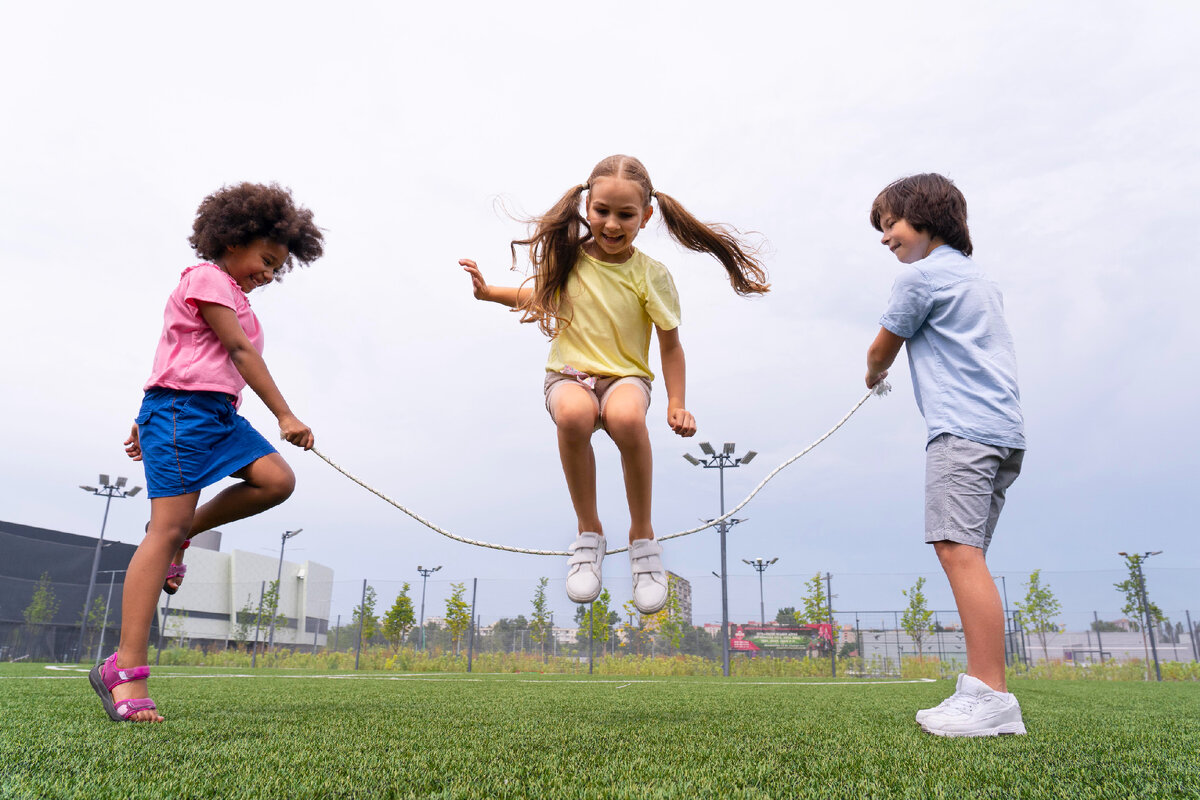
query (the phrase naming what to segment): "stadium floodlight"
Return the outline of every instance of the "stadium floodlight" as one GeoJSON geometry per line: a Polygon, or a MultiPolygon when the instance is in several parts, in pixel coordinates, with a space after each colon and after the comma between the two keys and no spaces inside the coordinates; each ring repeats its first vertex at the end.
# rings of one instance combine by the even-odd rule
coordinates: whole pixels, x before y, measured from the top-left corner
{"type": "Polygon", "coordinates": [[[689,453],[683,454],[683,458],[693,465],[698,465],[701,463],[699,460],[689,453]]]}
{"type": "MultiPolygon", "coordinates": [[[[722,670],[725,677],[730,675],[730,659],[728,609],[728,581],[726,535],[729,528],[746,520],[728,519],[718,523],[720,546],[720,572],[722,599],[722,670]]],[[[745,458],[738,459],[733,453],[736,445],[728,442],[724,444],[721,453],[717,453],[709,442],[699,442],[699,447],[707,457],[699,458],[690,455],[685,456],[689,463],[707,468],[718,469],[720,476],[720,517],[725,517],[724,478],[724,468],[734,468],[745,462],[745,458]]]]}
{"type": "Polygon", "coordinates": [[[96,544],[80,624],[80,635],[77,653],[82,653],[86,635],[88,614],[90,609],[106,529],[107,518],[112,499],[130,497],[140,492],[142,487],[134,486],[127,490],[123,488],[127,483],[126,477],[119,477],[116,484],[111,483],[108,474],[100,474],[100,487],[80,485],[78,487],[94,495],[106,497],[105,509],[99,538],[96,544]]]}
{"type": "MultiPolygon", "coordinates": [[[[760,624],[765,627],[765,607],[763,591],[763,574],[768,567],[778,561],[778,557],[767,560],[760,557],[752,560],[742,559],[743,562],[751,566],[758,572],[760,580],[760,624]]],[[[745,458],[742,462],[745,463],[745,458]]]]}
{"type": "Polygon", "coordinates": [[[282,533],[281,540],[281,549],[277,572],[274,607],[272,610],[268,641],[268,650],[273,652],[275,625],[282,593],[281,580],[281,574],[284,552],[284,548],[287,540],[301,533],[302,527],[293,531],[286,531],[282,533]]]}
{"type": "Polygon", "coordinates": [[[424,617],[425,607],[426,585],[427,577],[443,568],[439,565],[431,568],[425,568],[419,565],[417,566],[418,571],[423,577],[420,621],[421,637],[421,650],[425,652],[425,638],[424,617]]]}
{"type": "Polygon", "coordinates": [[[740,464],[747,464],[754,459],[757,455],[756,451],[750,450],[740,459],[740,464]]]}

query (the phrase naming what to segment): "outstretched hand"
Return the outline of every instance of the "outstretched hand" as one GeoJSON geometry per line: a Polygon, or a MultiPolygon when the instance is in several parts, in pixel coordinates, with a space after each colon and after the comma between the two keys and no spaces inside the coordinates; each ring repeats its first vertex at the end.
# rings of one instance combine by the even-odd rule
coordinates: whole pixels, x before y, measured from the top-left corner
{"type": "Polygon", "coordinates": [[[487,300],[488,286],[477,265],[473,260],[467,259],[460,259],[458,262],[471,277],[473,294],[476,299],[481,300],[487,300]]]}
{"type": "Polygon", "coordinates": [[[684,408],[671,408],[668,412],[668,424],[674,432],[682,437],[687,438],[693,436],[696,432],[696,424],[694,416],[684,408]]]}

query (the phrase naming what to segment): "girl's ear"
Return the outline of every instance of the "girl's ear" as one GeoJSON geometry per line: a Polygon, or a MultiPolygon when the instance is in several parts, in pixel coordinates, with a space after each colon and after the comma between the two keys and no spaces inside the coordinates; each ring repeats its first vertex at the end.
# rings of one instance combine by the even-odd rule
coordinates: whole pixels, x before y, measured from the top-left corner
{"type": "Polygon", "coordinates": [[[641,224],[639,229],[644,229],[650,220],[653,214],[653,206],[648,204],[645,208],[641,224]]]}

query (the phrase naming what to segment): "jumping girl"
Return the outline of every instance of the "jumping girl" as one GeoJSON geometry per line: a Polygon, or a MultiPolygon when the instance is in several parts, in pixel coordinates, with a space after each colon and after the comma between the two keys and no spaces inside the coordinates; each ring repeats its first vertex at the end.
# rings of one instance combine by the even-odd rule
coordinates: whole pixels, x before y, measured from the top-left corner
{"type": "Polygon", "coordinates": [[[741,295],[767,293],[766,272],[736,230],[700,222],[670,196],[655,190],[643,164],[631,156],[614,155],[598,163],[585,183],[574,186],[544,215],[534,221],[533,236],[510,243],[515,265],[517,245],[528,246],[534,269],[533,287],[490,286],[473,260],[459,262],[471,276],[474,296],[522,311],[521,322],[533,322],[552,340],[544,384],[547,411],[556,424],[561,463],[578,523],[578,536],[570,546],[566,591],[573,603],[590,603],[600,594],[606,541],[597,510],[595,460],[590,438],[597,428],[604,428],[620,451],[631,521],[629,534],[634,604],[643,615],[658,612],[668,600],[668,581],[651,523],[652,454],[645,420],[654,376],[648,363],[651,327],[656,329],[667,393],[667,425],[681,437],[693,436],[697,426],[685,403],[685,359],[678,332],[680,317],[678,295],[667,268],[633,247],[634,240],[652,217],[655,198],[670,235],[687,249],[711,254],[724,266],[735,291],[741,295]]]}
{"type": "Polygon", "coordinates": [[[306,265],[323,255],[322,234],[313,223],[311,211],[295,206],[290,191],[277,186],[242,183],[207,196],[199,207],[189,242],[204,263],[187,268],[167,301],[162,332],[142,405],[125,448],[132,459],[144,461],[152,514],[144,538],[128,566],[124,587],[121,634],[118,650],[90,673],[90,681],[112,720],[162,722],[147,689],[149,633],[160,591],[178,589],[183,551],[192,535],[262,512],[286,500],[294,489],[295,475],[273,446],[237,413],[242,388],[248,384],[278,419],[282,439],[307,450],[314,445],[313,432],[292,413],[262,359],[263,331],[245,295],[272,281],[279,281],[296,261],[306,265]],[[229,476],[240,480],[197,508],[201,489],[229,476]]]}

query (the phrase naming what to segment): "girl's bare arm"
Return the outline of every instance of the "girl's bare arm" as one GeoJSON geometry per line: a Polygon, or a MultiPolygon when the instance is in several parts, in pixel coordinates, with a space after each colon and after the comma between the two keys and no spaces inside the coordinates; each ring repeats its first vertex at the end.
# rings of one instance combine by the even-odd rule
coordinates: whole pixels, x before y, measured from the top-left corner
{"type": "Polygon", "coordinates": [[[494,302],[510,307],[516,307],[526,302],[532,293],[532,289],[525,287],[500,287],[487,284],[475,261],[468,259],[462,259],[458,262],[471,277],[473,294],[476,299],[494,302]]]}
{"type": "Polygon", "coordinates": [[[228,352],[234,365],[250,387],[262,400],[279,421],[281,436],[290,443],[308,450],[314,445],[314,437],[310,428],[302,423],[290,410],[261,356],[254,348],[239,322],[233,309],[220,304],[201,302],[199,306],[201,315],[216,334],[228,352]]]}

